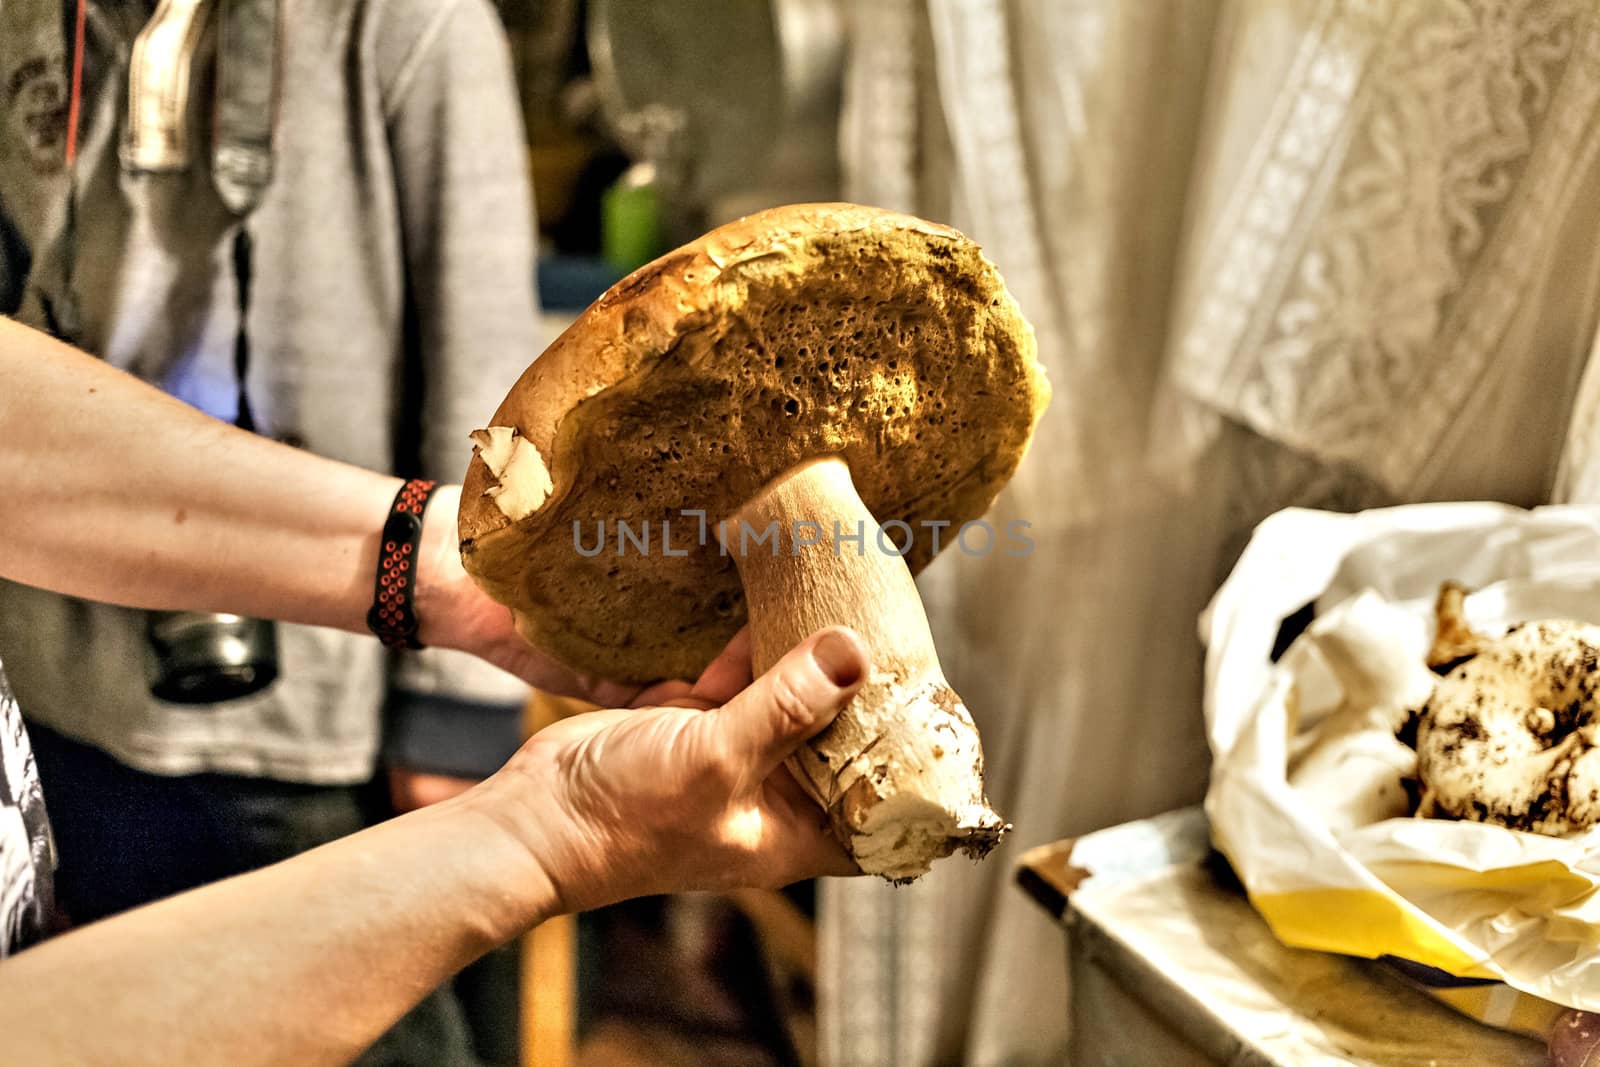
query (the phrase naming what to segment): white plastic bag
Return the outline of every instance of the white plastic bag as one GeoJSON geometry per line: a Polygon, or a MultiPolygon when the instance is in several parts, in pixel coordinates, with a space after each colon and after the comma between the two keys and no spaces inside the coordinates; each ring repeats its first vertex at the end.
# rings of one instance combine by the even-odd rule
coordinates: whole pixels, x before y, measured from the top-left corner
{"type": "MultiPolygon", "coordinates": [[[[1291,509],[1264,521],[1201,621],[1207,653],[1205,711],[1215,767],[1205,803],[1215,843],[1235,867],[1258,910],[1286,944],[1369,957],[1394,956],[1463,977],[1492,979],[1553,1004],[1600,1011],[1600,831],[1561,840],[1475,823],[1411,818],[1401,778],[1414,773],[1415,754],[1393,736],[1410,711],[1426,700],[1434,680],[1422,661],[1432,635],[1432,604],[1442,581],[1455,580],[1476,591],[1466,602],[1473,626],[1491,635],[1522,619],[1571,618],[1600,624],[1600,512],[1552,507],[1529,512],[1490,504],[1414,505],[1347,516],[1291,509]],[[1270,659],[1283,619],[1314,602],[1315,620],[1275,664],[1270,659]]],[[[1489,1021],[1538,1031],[1550,1013],[1502,996],[1489,1021]]]]}

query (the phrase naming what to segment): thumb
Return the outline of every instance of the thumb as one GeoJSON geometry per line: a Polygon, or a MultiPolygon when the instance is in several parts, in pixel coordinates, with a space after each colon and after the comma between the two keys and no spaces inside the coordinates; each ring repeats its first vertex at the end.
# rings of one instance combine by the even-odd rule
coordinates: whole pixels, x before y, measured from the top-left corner
{"type": "Polygon", "coordinates": [[[855,695],[870,668],[870,656],[861,638],[848,628],[836,627],[817,632],[793,649],[752,684],[727,703],[714,719],[735,765],[752,773],[753,782],[763,781],[808,738],[826,728],[855,695]]]}

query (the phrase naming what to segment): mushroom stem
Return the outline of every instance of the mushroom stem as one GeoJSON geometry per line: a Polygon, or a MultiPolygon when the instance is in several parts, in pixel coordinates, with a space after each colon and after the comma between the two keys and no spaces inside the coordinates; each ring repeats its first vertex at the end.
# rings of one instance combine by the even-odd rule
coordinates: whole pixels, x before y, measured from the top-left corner
{"type": "Polygon", "coordinates": [[[942,675],[920,598],[908,567],[857,494],[844,460],[826,457],[793,468],[744,505],[719,533],[743,580],[753,641],[753,666],[759,674],[810,633],[830,625],[849,625],[863,637],[872,653],[873,666],[867,682],[839,717],[789,761],[792,773],[827,813],[835,834],[864,871],[900,882],[925,874],[933,861],[960,849],[978,859],[988,852],[1009,827],[988,806],[983,790],[981,745],[972,718],[942,675]]]}

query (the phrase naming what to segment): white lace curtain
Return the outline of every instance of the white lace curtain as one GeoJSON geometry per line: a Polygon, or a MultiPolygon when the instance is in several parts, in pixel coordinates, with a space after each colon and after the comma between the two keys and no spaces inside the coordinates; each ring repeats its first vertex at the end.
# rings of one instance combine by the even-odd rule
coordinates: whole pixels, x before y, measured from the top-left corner
{"type": "Polygon", "coordinates": [[[1489,498],[1525,504],[1600,493],[1600,367],[1583,376],[1600,312],[1600,9],[1576,0],[875,0],[854,4],[843,145],[849,197],[951,221],[984,243],[1034,324],[1057,397],[1001,509],[1034,525],[1032,556],[941,559],[922,582],[947,671],[984,728],[992,799],[1018,826],[1010,844],[979,867],[951,861],[908,890],[857,881],[829,883],[822,897],[822,1052],[832,1067],[1062,1063],[1068,1043],[1064,935],[1011,884],[1021,849],[1199,799],[1204,785],[1195,618],[1254,522],[1281,506],[1355,507],[1422,499],[1489,498]]]}

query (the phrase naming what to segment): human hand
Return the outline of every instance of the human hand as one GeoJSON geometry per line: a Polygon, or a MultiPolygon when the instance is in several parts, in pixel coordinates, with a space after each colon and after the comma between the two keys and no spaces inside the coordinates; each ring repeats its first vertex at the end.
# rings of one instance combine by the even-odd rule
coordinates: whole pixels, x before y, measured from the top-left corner
{"type": "Polygon", "coordinates": [[[857,869],[829,832],[823,814],[781,765],[806,739],[823,730],[852,698],[871,667],[868,652],[852,630],[837,627],[814,634],[743,691],[725,700],[724,691],[740,670],[737,648],[714,664],[691,691],[658,708],[596,711],[567,718],[537,733],[486,785],[493,806],[548,880],[560,911],[579,911],[637,895],[740,886],[779,886],[820,874],[855,874],[857,869]]]}
{"type": "MultiPolygon", "coordinates": [[[[668,705],[710,707],[728,701],[752,682],[750,639],[748,628],[742,628],[714,662],[706,668],[697,682],[669,681],[655,684],[635,696],[630,706],[640,708],[668,705]]],[[[481,779],[442,775],[418,771],[402,766],[391,766],[387,772],[392,807],[397,813],[414,810],[460,795],[475,786],[481,779]]],[[[533,722],[544,725],[578,714],[599,710],[580,700],[557,697],[547,692],[534,691],[528,715],[533,722]]]]}
{"type": "Polygon", "coordinates": [[[695,684],[672,679],[646,687],[615,682],[574,671],[528,643],[515,629],[510,609],[492,600],[469,576],[461,562],[456,524],[461,486],[445,486],[436,491],[425,514],[417,578],[415,611],[419,622],[419,640],[426,645],[466,651],[547,692],[581,699],[603,708],[648,706],[668,703],[696,692],[700,698],[719,702],[732,696],[751,682],[750,648],[746,631],[742,630],[695,684]]]}

